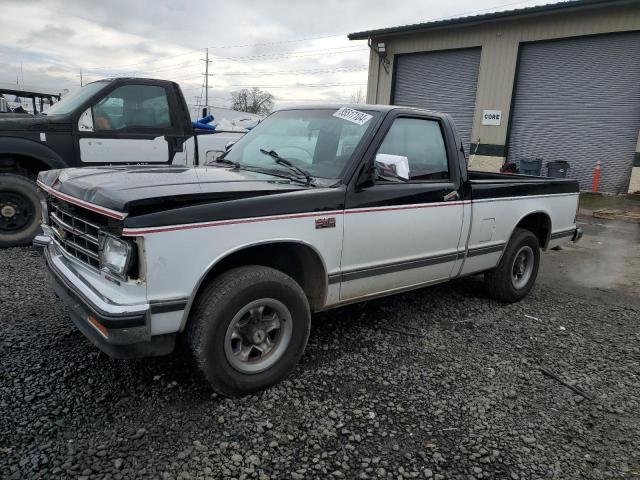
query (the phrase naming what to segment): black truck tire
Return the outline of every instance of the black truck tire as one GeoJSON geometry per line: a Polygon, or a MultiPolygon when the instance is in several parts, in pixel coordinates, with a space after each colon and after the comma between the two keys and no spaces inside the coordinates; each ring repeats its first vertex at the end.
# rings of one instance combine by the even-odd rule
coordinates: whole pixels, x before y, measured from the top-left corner
{"type": "Polygon", "coordinates": [[[8,173],[0,175],[0,248],[12,247],[30,244],[32,240],[39,231],[42,213],[42,207],[40,201],[41,197],[34,182],[28,178],[20,175],[8,173]]]}
{"type": "Polygon", "coordinates": [[[524,298],[532,288],[536,279],[540,262],[540,246],[537,238],[530,230],[516,228],[507,246],[497,267],[485,273],[484,278],[489,295],[498,300],[508,303],[514,303],[524,298]]]}
{"type": "Polygon", "coordinates": [[[284,273],[268,267],[254,265],[235,268],[224,273],[210,282],[198,295],[187,325],[187,340],[200,370],[215,391],[226,396],[240,396],[266,388],[278,382],[292,371],[304,352],[310,331],[310,309],[306,295],[298,283],[284,273]]]}

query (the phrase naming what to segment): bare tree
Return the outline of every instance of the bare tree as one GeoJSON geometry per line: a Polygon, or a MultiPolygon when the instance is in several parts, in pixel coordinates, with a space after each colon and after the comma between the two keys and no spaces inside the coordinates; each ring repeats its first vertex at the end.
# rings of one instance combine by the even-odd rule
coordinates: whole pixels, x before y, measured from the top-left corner
{"type": "Polygon", "coordinates": [[[365,103],[366,99],[366,97],[363,91],[362,87],[356,91],[351,93],[350,98],[350,103],[355,104],[360,104],[365,103]]]}
{"type": "Polygon", "coordinates": [[[244,89],[237,91],[231,93],[231,107],[233,110],[262,115],[267,115],[273,110],[274,104],[274,96],[268,92],[255,87],[251,89],[244,89]]]}

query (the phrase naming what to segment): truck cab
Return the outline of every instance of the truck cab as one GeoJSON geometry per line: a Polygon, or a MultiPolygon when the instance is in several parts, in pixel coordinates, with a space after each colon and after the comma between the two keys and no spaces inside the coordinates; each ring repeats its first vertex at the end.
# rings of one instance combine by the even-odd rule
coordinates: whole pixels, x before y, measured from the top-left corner
{"type": "Polygon", "coordinates": [[[236,141],[244,132],[223,132],[197,129],[193,127],[186,102],[178,84],[165,80],[133,78],[115,78],[93,82],[66,96],[42,114],[17,118],[0,118],[0,247],[14,246],[29,243],[38,230],[41,213],[40,198],[35,187],[35,178],[40,171],[59,168],[110,165],[165,165],[196,166],[223,154],[226,144],[236,141]]]}

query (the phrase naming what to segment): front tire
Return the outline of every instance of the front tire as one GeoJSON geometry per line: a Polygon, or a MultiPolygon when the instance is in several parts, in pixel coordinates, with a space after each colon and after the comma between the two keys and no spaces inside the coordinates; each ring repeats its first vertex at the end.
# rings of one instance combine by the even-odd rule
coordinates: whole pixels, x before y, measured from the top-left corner
{"type": "Polygon", "coordinates": [[[485,274],[484,278],[489,295],[496,299],[508,303],[514,303],[524,298],[532,288],[536,280],[540,262],[540,246],[537,238],[531,231],[520,228],[516,228],[509,242],[497,267],[485,274]]]}
{"type": "Polygon", "coordinates": [[[39,194],[35,183],[29,179],[20,175],[12,174],[0,174],[0,248],[5,248],[30,244],[32,240],[39,231],[42,212],[39,194]]]}
{"type": "Polygon", "coordinates": [[[227,271],[209,283],[198,296],[187,327],[187,339],[199,368],[215,391],[226,396],[238,396],[251,393],[273,385],[285,377],[294,369],[305,349],[310,329],[310,311],[308,301],[301,287],[291,278],[278,270],[261,266],[244,266],[227,271]]]}

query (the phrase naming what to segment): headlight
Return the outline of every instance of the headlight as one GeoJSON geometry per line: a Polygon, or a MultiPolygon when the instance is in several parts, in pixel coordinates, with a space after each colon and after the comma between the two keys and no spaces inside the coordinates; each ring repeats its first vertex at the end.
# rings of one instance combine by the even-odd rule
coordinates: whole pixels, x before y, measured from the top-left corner
{"type": "Polygon", "coordinates": [[[105,268],[114,274],[120,277],[125,277],[131,260],[132,253],[132,249],[129,243],[118,238],[109,235],[101,234],[99,255],[100,259],[100,265],[101,269],[105,268]]]}

